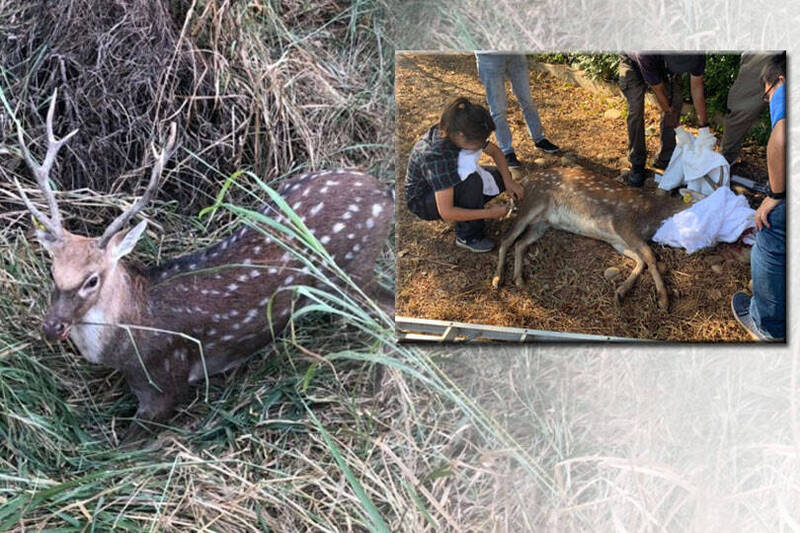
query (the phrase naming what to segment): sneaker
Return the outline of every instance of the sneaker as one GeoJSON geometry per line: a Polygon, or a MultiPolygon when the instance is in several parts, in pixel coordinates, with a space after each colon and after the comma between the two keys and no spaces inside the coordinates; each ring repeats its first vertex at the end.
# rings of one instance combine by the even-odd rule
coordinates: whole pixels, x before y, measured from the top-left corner
{"type": "Polygon", "coordinates": [[[559,147],[555,145],[545,138],[544,138],[534,143],[536,148],[543,151],[547,153],[554,153],[558,151],[559,147]]]}
{"type": "Polygon", "coordinates": [[[508,165],[509,168],[518,168],[521,166],[521,162],[517,159],[515,152],[511,152],[507,154],[505,154],[506,161],[508,165]]]}
{"type": "Polygon", "coordinates": [[[756,324],[750,312],[750,306],[751,298],[746,293],[739,291],[734,294],[731,301],[731,307],[735,318],[748,332],[754,340],[765,342],[780,342],[784,339],[776,339],[761,331],[756,324]]]}
{"type": "Polygon", "coordinates": [[[645,180],[645,175],[644,168],[640,167],[633,167],[630,172],[625,182],[630,186],[635,187],[643,187],[645,180]]]}
{"type": "Polygon", "coordinates": [[[468,240],[469,241],[456,237],[456,246],[469,250],[475,253],[483,253],[490,252],[494,247],[494,240],[485,237],[481,237],[468,240]]]}

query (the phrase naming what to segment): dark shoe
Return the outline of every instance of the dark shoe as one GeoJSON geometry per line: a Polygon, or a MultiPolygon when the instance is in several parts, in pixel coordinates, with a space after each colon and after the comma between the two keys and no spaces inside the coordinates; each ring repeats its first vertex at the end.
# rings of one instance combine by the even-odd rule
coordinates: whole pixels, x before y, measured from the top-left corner
{"type": "Polygon", "coordinates": [[[645,180],[645,175],[644,168],[638,167],[633,167],[630,172],[625,182],[630,186],[635,187],[643,187],[645,180]]]}
{"type": "Polygon", "coordinates": [[[460,238],[456,238],[456,246],[469,250],[475,253],[483,253],[490,252],[494,247],[494,240],[484,237],[471,239],[467,241],[460,238]]]}
{"type": "Polygon", "coordinates": [[[668,167],[669,161],[665,161],[658,159],[657,159],[652,162],[652,167],[659,170],[664,170],[668,167]]]}
{"type": "Polygon", "coordinates": [[[518,168],[521,166],[521,162],[517,159],[517,157],[514,152],[509,152],[511,153],[505,154],[506,161],[508,165],[509,168],[518,168]]]}
{"type": "Polygon", "coordinates": [[[541,140],[534,143],[536,148],[547,153],[554,153],[558,151],[559,147],[555,145],[545,138],[541,139],[541,140]]]}
{"type": "Polygon", "coordinates": [[[748,332],[754,340],[766,342],[779,342],[784,339],[775,339],[766,333],[761,331],[756,324],[750,312],[750,306],[751,298],[746,293],[739,291],[734,294],[731,301],[731,307],[735,318],[748,332]]]}

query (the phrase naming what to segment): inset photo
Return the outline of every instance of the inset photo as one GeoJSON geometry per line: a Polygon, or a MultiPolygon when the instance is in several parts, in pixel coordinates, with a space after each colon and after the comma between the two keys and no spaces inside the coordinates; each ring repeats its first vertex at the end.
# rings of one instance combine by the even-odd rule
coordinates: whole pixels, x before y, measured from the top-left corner
{"type": "Polygon", "coordinates": [[[671,53],[628,51],[620,53],[517,53],[486,51],[446,53],[397,52],[395,79],[397,165],[396,304],[398,338],[404,341],[560,341],[785,342],[786,275],[785,170],[785,52],[733,53],[671,53]]]}

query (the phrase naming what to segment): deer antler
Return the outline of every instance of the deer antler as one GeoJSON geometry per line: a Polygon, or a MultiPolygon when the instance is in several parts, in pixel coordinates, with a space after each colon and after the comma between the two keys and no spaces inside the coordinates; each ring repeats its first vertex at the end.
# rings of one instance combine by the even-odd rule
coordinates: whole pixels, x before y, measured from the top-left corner
{"type": "Polygon", "coordinates": [[[100,240],[99,245],[100,248],[105,248],[110,238],[122,229],[128,221],[136,215],[151,199],[155,191],[164,167],[172,152],[176,137],[176,125],[174,121],[170,125],[170,132],[167,142],[160,151],[156,150],[155,144],[151,145],[155,161],[151,174],[150,180],[144,193],[136,203],[129,209],[119,216],[107,227],[100,240]]]}
{"type": "Polygon", "coordinates": [[[60,238],[62,230],[61,219],[55,196],[49,184],[49,173],[54,163],[59,150],[79,129],[74,130],[59,140],[55,138],[53,130],[53,120],[58,90],[54,90],[46,120],[46,129],[48,144],[46,155],[42,163],[38,164],[33,158],[25,143],[23,130],[21,124],[17,121],[18,140],[26,162],[34,175],[40,188],[48,202],[51,216],[47,217],[30,201],[16,177],[15,181],[25,205],[33,215],[47,230],[56,241],[60,238]]]}

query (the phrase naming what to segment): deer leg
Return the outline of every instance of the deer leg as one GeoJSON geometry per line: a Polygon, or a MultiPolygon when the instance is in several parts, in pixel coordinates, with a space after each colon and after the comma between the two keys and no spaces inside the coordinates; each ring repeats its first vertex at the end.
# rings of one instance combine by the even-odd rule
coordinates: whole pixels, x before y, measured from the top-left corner
{"type": "Polygon", "coordinates": [[[547,205],[545,202],[540,205],[533,207],[523,216],[517,220],[511,230],[502,241],[498,254],[498,265],[492,283],[493,288],[498,288],[502,281],[502,274],[505,260],[505,256],[509,248],[514,242],[530,225],[534,223],[539,215],[544,212],[547,205]]]}
{"type": "Polygon", "coordinates": [[[522,287],[524,283],[522,273],[523,255],[527,248],[544,234],[548,227],[544,222],[541,222],[530,226],[520,239],[516,242],[515,249],[514,279],[516,287],[522,287]]]}
{"type": "Polygon", "coordinates": [[[134,388],[133,391],[139,401],[139,405],[134,418],[131,422],[123,438],[120,442],[121,446],[128,447],[148,437],[150,432],[139,422],[165,422],[172,414],[178,399],[178,387],[163,387],[161,392],[149,385],[134,388]]]}
{"type": "Polygon", "coordinates": [[[623,298],[629,291],[644,269],[645,263],[640,254],[629,248],[624,245],[615,246],[615,248],[618,252],[634,260],[636,263],[632,271],[628,277],[615,291],[615,297],[617,304],[621,304],[623,298]]]}
{"type": "Polygon", "coordinates": [[[658,295],[658,306],[664,311],[668,311],[669,301],[666,289],[662,278],[657,268],[656,258],[650,247],[643,241],[642,241],[639,248],[639,252],[642,256],[647,264],[648,269],[654,281],[658,295]]]}
{"type": "Polygon", "coordinates": [[[658,295],[658,304],[661,309],[665,311],[668,309],[669,301],[666,289],[656,264],[656,258],[653,252],[649,246],[632,227],[627,225],[614,229],[618,229],[617,233],[624,243],[625,247],[641,256],[647,266],[654,281],[658,295]]]}

